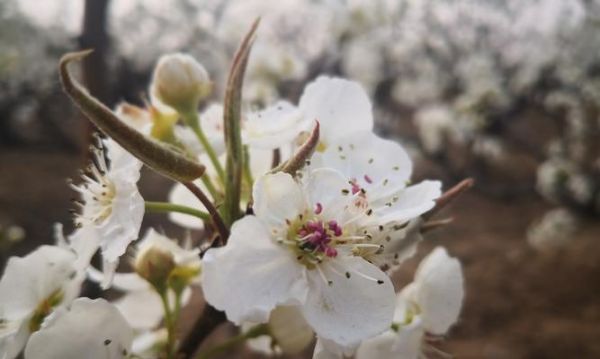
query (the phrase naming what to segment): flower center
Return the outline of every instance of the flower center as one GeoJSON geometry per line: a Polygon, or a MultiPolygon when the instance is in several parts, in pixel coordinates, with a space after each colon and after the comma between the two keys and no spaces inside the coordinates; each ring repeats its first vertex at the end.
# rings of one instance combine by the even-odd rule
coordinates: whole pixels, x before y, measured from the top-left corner
{"type": "Polygon", "coordinates": [[[72,184],[71,187],[81,194],[83,202],[75,201],[81,208],[81,212],[76,219],[76,223],[78,226],[91,223],[98,225],[111,215],[113,206],[113,201],[116,196],[116,188],[112,181],[107,177],[108,165],[103,148],[94,148],[93,152],[94,160],[87,170],[82,176],[83,182],[77,186],[72,184]]]}
{"type": "Polygon", "coordinates": [[[331,220],[326,223],[320,220],[311,220],[302,225],[297,232],[299,239],[299,248],[304,251],[322,253],[328,257],[337,257],[337,251],[333,246],[332,239],[335,237],[340,237],[342,234],[342,229],[335,220],[331,220]]]}
{"type": "Polygon", "coordinates": [[[338,251],[335,247],[342,239],[343,230],[336,220],[325,220],[320,218],[324,207],[318,202],[310,216],[300,215],[296,221],[288,223],[288,229],[287,242],[295,253],[299,261],[308,267],[311,268],[328,258],[333,258],[338,255],[338,251]]]}

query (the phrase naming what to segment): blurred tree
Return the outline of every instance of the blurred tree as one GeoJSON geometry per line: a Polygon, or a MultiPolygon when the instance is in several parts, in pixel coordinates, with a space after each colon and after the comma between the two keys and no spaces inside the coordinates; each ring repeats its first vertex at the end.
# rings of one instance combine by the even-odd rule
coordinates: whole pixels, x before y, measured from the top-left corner
{"type": "MultiPolygon", "coordinates": [[[[109,88],[107,57],[110,45],[110,42],[107,30],[108,22],[108,10],[109,0],[85,0],[82,29],[82,33],[79,39],[79,47],[82,49],[94,49],[94,52],[83,61],[83,77],[85,85],[91,94],[107,105],[112,106],[114,101],[111,97],[111,92],[109,88]]],[[[92,139],[92,134],[95,130],[94,126],[90,121],[85,121],[84,133],[85,143],[84,150],[92,139]]]]}

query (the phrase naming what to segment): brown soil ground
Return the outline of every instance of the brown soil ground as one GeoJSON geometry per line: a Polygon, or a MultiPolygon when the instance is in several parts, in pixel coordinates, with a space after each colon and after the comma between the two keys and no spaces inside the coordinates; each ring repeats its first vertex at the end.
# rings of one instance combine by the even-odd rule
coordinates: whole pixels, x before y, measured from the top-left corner
{"type": "MultiPolygon", "coordinates": [[[[548,253],[536,252],[526,244],[524,234],[529,224],[550,208],[533,193],[506,200],[489,197],[475,190],[467,194],[440,216],[453,216],[456,221],[444,229],[431,233],[416,258],[410,261],[396,278],[398,287],[409,281],[418,260],[434,246],[443,245],[463,263],[466,280],[466,299],[460,321],[440,348],[460,358],[600,358],[600,221],[589,221],[566,248],[548,253]]],[[[59,153],[36,153],[0,148],[0,223],[13,223],[24,226],[28,238],[14,247],[10,254],[23,255],[39,244],[53,242],[51,225],[55,222],[69,223],[69,200],[73,195],[66,185],[65,178],[73,177],[82,161],[76,157],[69,157],[59,153]]],[[[148,199],[159,200],[164,198],[164,181],[154,177],[143,185],[143,193],[148,199]]],[[[147,222],[161,225],[168,231],[172,230],[159,215],[152,215],[147,222]]],[[[256,357],[241,349],[224,357],[256,357]]],[[[224,334],[232,329],[225,327],[219,331],[224,334]]],[[[197,308],[190,308],[186,313],[196,312],[197,308]]],[[[194,304],[201,305],[197,299],[194,304]]]]}

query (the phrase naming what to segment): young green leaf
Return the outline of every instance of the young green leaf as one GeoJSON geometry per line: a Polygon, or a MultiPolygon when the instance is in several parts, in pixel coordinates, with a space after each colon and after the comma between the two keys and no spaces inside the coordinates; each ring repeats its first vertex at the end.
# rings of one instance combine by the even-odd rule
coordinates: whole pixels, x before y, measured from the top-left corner
{"type": "Polygon", "coordinates": [[[149,167],[161,174],[178,181],[189,182],[203,175],[205,167],[170,149],[163,144],[151,138],[145,136],[119,119],[111,110],[89,94],[85,88],[76,80],[72,77],[68,70],[68,66],[71,62],[80,60],[90,54],[92,49],[79,52],[67,53],[61,59],[59,65],[60,77],[64,90],[86,116],[91,121],[103,132],[149,167]]]}
{"type": "Polygon", "coordinates": [[[230,71],[225,95],[224,106],[224,127],[225,141],[227,153],[226,166],[226,174],[227,172],[225,198],[223,212],[224,219],[226,223],[231,224],[241,215],[240,206],[241,179],[243,170],[243,146],[241,136],[241,107],[243,79],[255,33],[257,29],[260,19],[256,19],[252,26],[242,41],[234,57],[230,71]]]}

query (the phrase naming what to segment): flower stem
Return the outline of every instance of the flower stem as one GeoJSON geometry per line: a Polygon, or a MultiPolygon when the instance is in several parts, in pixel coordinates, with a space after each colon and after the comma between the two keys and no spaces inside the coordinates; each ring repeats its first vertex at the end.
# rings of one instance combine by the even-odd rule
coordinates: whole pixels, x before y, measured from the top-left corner
{"type": "Polygon", "coordinates": [[[225,181],[225,174],[222,166],[213,148],[209,142],[201,127],[198,115],[196,111],[188,111],[181,114],[184,119],[185,123],[189,125],[196,135],[198,139],[204,148],[219,177],[220,181],[225,181]]]}
{"type": "Polygon", "coordinates": [[[174,204],[166,202],[161,202],[145,201],[145,209],[150,212],[156,212],[160,213],[171,212],[175,212],[189,215],[197,217],[203,220],[209,221],[211,218],[209,214],[205,212],[189,207],[181,205],[174,204]]]}
{"type": "Polygon", "coordinates": [[[168,336],[166,350],[167,359],[173,359],[175,354],[175,319],[172,312],[171,313],[167,291],[165,290],[159,293],[163,305],[165,324],[167,330],[168,336]]]}
{"type": "Polygon", "coordinates": [[[250,158],[249,149],[247,145],[243,145],[244,154],[244,160],[243,164],[244,170],[244,177],[247,183],[249,190],[250,194],[251,194],[254,181],[252,174],[252,172],[250,166],[250,158]]]}
{"type": "Polygon", "coordinates": [[[220,354],[229,350],[235,346],[244,342],[247,340],[256,338],[260,336],[269,334],[269,327],[265,324],[260,324],[253,327],[245,333],[242,333],[227,340],[216,346],[209,349],[205,352],[197,356],[196,359],[208,359],[218,354],[220,354]]]}

